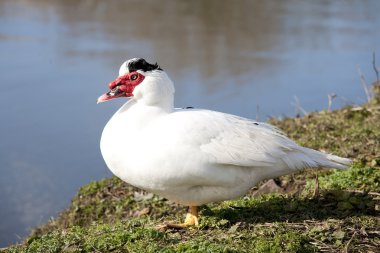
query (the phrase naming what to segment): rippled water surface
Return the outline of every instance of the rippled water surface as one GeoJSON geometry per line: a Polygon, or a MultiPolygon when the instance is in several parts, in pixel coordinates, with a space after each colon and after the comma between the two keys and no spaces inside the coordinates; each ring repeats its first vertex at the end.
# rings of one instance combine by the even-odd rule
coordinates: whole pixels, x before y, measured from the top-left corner
{"type": "Polygon", "coordinates": [[[298,97],[300,104],[307,112],[327,108],[327,94],[337,93],[333,109],[348,104],[364,102],[366,98],[357,72],[359,65],[369,82],[375,78],[371,63],[373,50],[380,51],[379,15],[380,1],[242,1],[238,4],[234,1],[103,1],[99,0],[65,1],[32,1],[2,0],[0,4],[0,137],[0,247],[14,242],[28,233],[28,229],[46,221],[65,207],[81,185],[110,175],[101,157],[98,144],[103,127],[114,111],[123,104],[122,100],[96,105],[96,98],[107,90],[106,84],[117,76],[119,65],[128,58],[141,57],[157,62],[169,73],[176,85],[176,107],[193,106],[228,112],[242,116],[264,120],[269,116],[295,115],[294,96],[298,97]]]}

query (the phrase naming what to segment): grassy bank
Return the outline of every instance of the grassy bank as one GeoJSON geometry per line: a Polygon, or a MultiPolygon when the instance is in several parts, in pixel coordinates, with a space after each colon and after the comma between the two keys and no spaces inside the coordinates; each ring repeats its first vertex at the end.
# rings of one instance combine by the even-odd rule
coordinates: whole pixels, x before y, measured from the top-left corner
{"type": "Polygon", "coordinates": [[[58,217],[45,225],[35,229],[23,243],[1,250],[5,252],[193,252],[380,252],[380,103],[371,103],[361,107],[341,109],[337,111],[312,113],[302,118],[274,119],[269,121],[284,131],[287,135],[302,145],[355,159],[354,165],[346,171],[326,170],[313,171],[309,170],[293,175],[282,177],[274,181],[279,193],[268,193],[257,196],[257,187],[241,199],[202,206],[200,212],[200,227],[183,230],[173,230],[159,231],[155,227],[165,221],[182,222],[186,209],[156,196],[142,191],[126,184],[114,177],[91,183],[82,187],[68,208],[58,217]],[[320,196],[313,196],[315,173],[318,173],[321,190],[320,196]]]}

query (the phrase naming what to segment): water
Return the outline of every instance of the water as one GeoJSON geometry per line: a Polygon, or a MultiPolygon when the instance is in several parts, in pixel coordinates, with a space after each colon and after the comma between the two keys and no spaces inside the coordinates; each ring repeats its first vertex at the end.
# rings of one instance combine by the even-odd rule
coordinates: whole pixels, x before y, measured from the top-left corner
{"type": "Polygon", "coordinates": [[[338,108],[346,104],[361,103],[366,99],[357,71],[358,64],[369,81],[375,78],[371,63],[373,50],[380,52],[380,32],[379,1],[242,1],[238,4],[234,1],[109,1],[93,0],[71,1],[27,1],[1,0],[0,5],[0,138],[0,246],[7,245],[26,235],[30,228],[46,221],[68,205],[70,200],[81,185],[110,175],[99,152],[98,143],[103,127],[113,113],[124,101],[118,100],[96,106],[96,98],[107,90],[106,84],[116,77],[120,64],[128,58],[143,57],[160,63],[176,83],[176,105],[206,108],[264,120],[269,116],[295,115],[294,96],[298,97],[301,105],[307,112],[327,108],[327,94],[334,93],[338,95],[332,108],[338,108]]]}

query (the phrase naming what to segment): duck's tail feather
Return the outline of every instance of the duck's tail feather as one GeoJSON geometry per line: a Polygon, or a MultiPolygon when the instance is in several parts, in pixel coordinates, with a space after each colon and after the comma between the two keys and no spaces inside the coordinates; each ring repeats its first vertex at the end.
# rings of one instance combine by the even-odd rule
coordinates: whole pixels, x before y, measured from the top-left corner
{"type": "Polygon", "coordinates": [[[346,169],[352,164],[352,160],[347,158],[343,158],[338,156],[322,152],[306,148],[305,147],[305,152],[316,164],[318,168],[331,168],[342,169],[346,169]]]}

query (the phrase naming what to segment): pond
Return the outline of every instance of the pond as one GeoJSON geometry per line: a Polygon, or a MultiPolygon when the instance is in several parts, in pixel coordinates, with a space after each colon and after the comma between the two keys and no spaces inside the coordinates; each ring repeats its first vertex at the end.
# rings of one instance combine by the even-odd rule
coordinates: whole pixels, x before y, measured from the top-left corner
{"type": "Polygon", "coordinates": [[[84,0],[80,1],[20,0],[1,0],[0,5],[0,113],[1,117],[0,168],[0,247],[13,243],[28,234],[30,228],[45,222],[67,206],[80,186],[91,181],[111,176],[103,161],[99,149],[99,140],[103,127],[116,109],[124,103],[123,99],[96,105],[96,98],[107,90],[107,83],[115,78],[122,62],[132,57],[142,57],[158,63],[171,77],[176,85],[176,107],[190,106],[227,112],[264,121],[269,117],[293,116],[299,112],[326,109],[328,102],[327,95],[333,93],[337,95],[332,107],[336,109],[348,104],[360,104],[367,100],[360,82],[359,67],[369,83],[375,79],[372,63],[372,51],[380,51],[380,17],[378,13],[380,2],[375,0],[370,1],[238,1],[174,1],[118,1],[84,0]]]}

